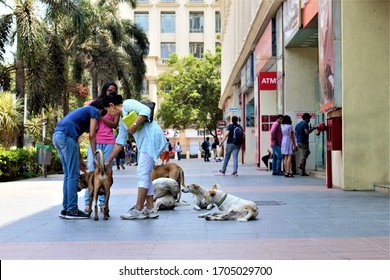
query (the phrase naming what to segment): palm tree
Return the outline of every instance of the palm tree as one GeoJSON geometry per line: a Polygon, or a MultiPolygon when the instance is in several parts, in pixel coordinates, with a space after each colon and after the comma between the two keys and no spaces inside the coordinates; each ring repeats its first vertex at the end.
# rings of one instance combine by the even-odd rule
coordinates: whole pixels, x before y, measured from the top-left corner
{"type": "MultiPolygon", "coordinates": [[[[13,7],[7,4],[11,1],[0,0],[0,3],[9,8],[12,12],[0,16],[0,59],[3,59],[4,47],[7,43],[13,42],[16,38],[16,56],[15,60],[16,80],[16,94],[23,102],[26,89],[28,89],[29,101],[28,108],[31,113],[37,113],[43,108],[47,108],[53,98],[50,98],[51,92],[48,71],[49,60],[47,56],[48,50],[45,41],[45,28],[38,14],[37,16],[35,3],[39,1],[29,0],[13,0],[13,7]],[[12,31],[12,24],[16,22],[15,31],[12,31]]],[[[68,0],[59,1],[57,0],[40,0],[41,3],[46,4],[47,10],[47,18],[50,23],[61,18],[67,17],[72,18],[74,29],[79,31],[81,35],[84,26],[82,9],[78,8],[84,1],[68,0]]],[[[20,125],[17,143],[17,147],[23,147],[23,141],[24,129],[23,124],[20,125]]],[[[58,100],[58,98],[53,99],[58,100]]]]}
{"type": "Polygon", "coordinates": [[[93,98],[96,98],[98,94],[98,84],[102,84],[108,80],[120,80],[126,98],[131,98],[131,93],[140,92],[142,88],[142,84],[146,71],[146,67],[143,56],[147,55],[149,48],[149,41],[142,29],[132,22],[128,20],[121,19],[118,14],[119,3],[124,2],[128,3],[134,8],[138,1],[120,1],[116,0],[106,1],[99,0],[93,10],[93,15],[90,19],[89,30],[89,37],[81,44],[77,45],[76,53],[77,53],[73,68],[76,81],[80,81],[84,69],[89,71],[92,81],[92,90],[93,98]]]}
{"type": "Polygon", "coordinates": [[[19,126],[23,121],[23,115],[20,114],[20,110],[23,109],[22,103],[20,99],[16,98],[10,93],[2,92],[4,93],[0,93],[0,144],[6,148],[8,148],[13,145],[15,140],[18,133],[19,126]]]}

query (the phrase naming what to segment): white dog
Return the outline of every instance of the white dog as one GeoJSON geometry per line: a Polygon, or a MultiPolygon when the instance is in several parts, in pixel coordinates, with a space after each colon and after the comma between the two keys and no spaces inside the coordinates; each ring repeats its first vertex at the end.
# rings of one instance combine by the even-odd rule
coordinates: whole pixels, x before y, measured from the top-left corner
{"type": "Polygon", "coordinates": [[[214,187],[205,194],[205,199],[208,203],[212,203],[216,205],[221,212],[213,212],[204,214],[197,216],[200,218],[204,218],[207,220],[229,220],[236,219],[238,222],[251,220],[256,218],[259,212],[258,208],[254,202],[242,199],[233,195],[217,190],[217,186],[215,184],[214,187]]]}
{"type": "Polygon", "coordinates": [[[205,198],[205,194],[209,191],[208,190],[199,185],[195,184],[191,184],[186,186],[184,187],[186,188],[182,188],[182,192],[185,193],[192,193],[194,197],[194,204],[193,209],[198,211],[202,209],[206,209],[208,210],[213,209],[214,205],[207,202],[205,198]]]}
{"type": "Polygon", "coordinates": [[[177,202],[177,200],[180,196],[180,187],[176,180],[169,178],[160,178],[153,180],[154,194],[153,198],[155,205],[156,210],[171,210],[178,206],[187,206],[190,204],[186,203],[177,202]]]}

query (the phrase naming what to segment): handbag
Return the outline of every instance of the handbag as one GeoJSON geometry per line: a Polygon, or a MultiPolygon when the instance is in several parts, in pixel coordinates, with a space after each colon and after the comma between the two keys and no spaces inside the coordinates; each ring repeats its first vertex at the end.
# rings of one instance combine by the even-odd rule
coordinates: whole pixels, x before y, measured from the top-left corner
{"type": "MultiPolygon", "coordinates": [[[[138,116],[136,112],[135,111],[131,111],[128,115],[122,118],[122,120],[128,128],[129,127],[136,121],[136,120],[138,116]]],[[[151,110],[150,118],[145,120],[144,122],[152,122],[154,117],[154,113],[155,103],[153,102],[145,101],[141,102],[141,103],[149,107],[151,110]]],[[[137,130],[141,129],[143,125],[144,124],[140,124],[137,128],[137,130]]]]}
{"type": "Polygon", "coordinates": [[[153,121],[154,117],[154,114],[155,102],[145,101],[140,102],[150,108],[151,112],[150,117],[149,119],[145,120],[145,122],[149,122],[149,123],[153,121]]]}

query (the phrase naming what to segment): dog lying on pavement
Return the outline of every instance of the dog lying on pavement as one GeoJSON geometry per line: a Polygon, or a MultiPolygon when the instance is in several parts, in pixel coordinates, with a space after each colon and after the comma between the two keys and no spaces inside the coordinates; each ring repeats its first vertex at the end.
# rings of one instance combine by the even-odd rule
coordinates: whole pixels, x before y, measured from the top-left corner
{"type": "Polygon", "coordinates": [[[190,184],[181,189],[183,193],[192,193],[194,198],[194,204],[193,209],[199,211],[202,209],[206,209],[208,210],[213,209],[214,205],[207,202],[205,198],[205,194],[209,191],[208,190],[201,186],[197,184],[190,184]]]}
{"type": "Polygon", "coordinates": [[[158,210],[172,210],[178,206],[187,206],[190,204],[178,202],[177,199],[180,193],[180,187],[176,180],[169,178],[159,178],[154,180],[153,179],[154,194],[153,201],[154,199],[155,208],[158,210]]]}
{"type": "Polygon", "coordinates": [[[220,221],[223,220],[237,220],[238,222],[251,220],[256,218],[259,212],[258,208],[254,202],[242,199],[233,195],[225,193],[225,192],[218,190],[216,184],[215,186],[204,195],[205,199],[208,203],[212,203],[216,205],[221,212],[213,212],[204,214],[197,216],[200,218],[204,218],[209,221],[214,220],[220,221]]]}
{"type": "Polygon", "coordinates": [[[181,197],[181,195],[180,188],[181,188],[185,187],[184,182],[184,173],[182,168],[178,165],[174,163],[167,163],[169,164],[155,166],[150,175],[151,179],[154,180],[160,178],[170,178],[175,180],[178,184],[180,186],[178,195],[177,196],[176,201],[179,202],[181,197]]]}
{"type": "Polygon", "coordinates": [[[88,172],[80,175],[79,184],[79,191],[83,189],[88,188],[90,193],[89,202],[89,208],[90,210],[89,215],[92,211],[92,204],[94,200],[94,214],[95,212],[94,220],[98,220],[98,195],[105,195],[105,203],[102,207],[102,211],[104,215],[104,220],[107,220],[109,216],[109,205],[110,189],[113,183],[112,169],[108,166],[104,166],[104,162],[103,153],[101,150],[97,150],[94,155],[99,154],[99,166],[96,167],[94,171],[88,172]]]}

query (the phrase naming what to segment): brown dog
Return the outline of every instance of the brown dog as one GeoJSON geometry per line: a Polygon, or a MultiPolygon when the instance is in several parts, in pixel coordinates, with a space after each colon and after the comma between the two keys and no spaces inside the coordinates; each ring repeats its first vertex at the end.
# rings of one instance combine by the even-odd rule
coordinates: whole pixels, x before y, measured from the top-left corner
{"type": "MultiPolygon", "coordinates": [[[[105,203],[102,207],[102,211],[104,215],[104,220],[107,220],[109,216],[109,205],[110,189],[113,183],[112,169],[108,166],[104,166],[104,161],[103,154],[101,150],[97,150],[94,155],[99,154],[100,158],[99,166],[96,167],[94,171],[86,173],[80,175],[79,186],[80,190],[88,188],[90,192],[89,203],[89,208],[92,212],[92,204],[94,200],[94,211],[95,213],[94,220],[98,220],[98,195],[105,195],[105,203]]],[[[88,213],[91,214],[91,212],[88,213]]]]}
{"type": "MultiPolygon", "coordinates": [[[[169,164],[155,166],[150,175],[152,180],[154,180],[160,178],[170,178],[175,180],[181,188],[185,188],[184,181],[184,173],[181,167],[178,165],[174,163],[167,163],[169,164]]],[[[179,202],[181,197],[181,193],[180,190],[177,196],[176,201],[179,202]]]]}

